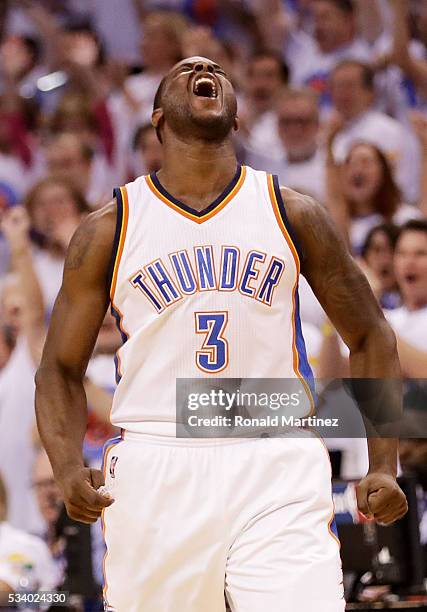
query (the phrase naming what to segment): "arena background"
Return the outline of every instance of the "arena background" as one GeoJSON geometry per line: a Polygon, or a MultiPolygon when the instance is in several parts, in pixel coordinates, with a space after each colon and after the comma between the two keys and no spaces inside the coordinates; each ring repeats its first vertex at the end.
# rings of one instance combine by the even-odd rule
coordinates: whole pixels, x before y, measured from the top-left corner
{"type": "MultiPolygon", "coordinates": [[[[82,526],[67,519],[46,455],[40,445],[34,422],[34,373],[40,359],[46,328],[61,279],[64,257],[70,238],[83,217],[110,200],[113,188],[160,168],[163,152],[150,123],[154,95],[162,77],[183,56],[206,55],[223,66],[237,91],[241,129],[235,138],[240,162],[278,175],[281,183],[316,198],[328,209],[368,279],[397,336],[402,368],[406,379],[424,379],[427,371],[427,0],[2,0],[0,7],[0,474],[0,592],[51,589],[71,592],[70,610],[101,610],[103,541],[100,526],[82,526]]],[[[410,518],[385,533],[364,523],[356,510],[352,481],[363,476],[367,468],[366,442],[362,437],[329,440],[334,477],[337,511],[341,516],[345,581],[350,609],[372,609],[366,601],[386,601],[398,610],[402,600],[422,610],[423,559],[427,542],[427,482],[426,397],[422,380],[407,385],[405,403],[412,416],[400,452],[401,469],[410,499],[410,518]]],[[[115,435],[108,418],[114,386],[113,356],[121,341],[111,316],[107,315],[87,372],[86,387],[90,414],[85,445],[86,462],[99,467],[105,441],[115,435]]],[[[317,378],[338,378],[348,376],[348,352],[303,279],[300,290],[303,327],[310,361],[317,378]]]]}

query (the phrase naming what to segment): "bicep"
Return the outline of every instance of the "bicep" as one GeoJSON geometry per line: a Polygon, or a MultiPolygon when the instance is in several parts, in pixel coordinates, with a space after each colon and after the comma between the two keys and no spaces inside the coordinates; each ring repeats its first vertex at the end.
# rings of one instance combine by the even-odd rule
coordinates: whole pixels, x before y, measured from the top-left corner
{"type": "Polygon", "coordinates": [[[106,207],[105,212],[94,213],[87,218],[77,230],[71,241],[65,261],[62,285],[54,307],[42,360],[44,364],[58,367],[67,371],[70,376],[81,377],[84,373],[91,355],[109,302],[108,293],[108,274],[111,261],[115,221],[110,210],[106,207]]]}
{"type": "Polygon", "coordinates": [[[304,252],[304,259],[302,263],[302,271],[317,298],[336,329],[348,346],[355,346],[378,321],[384,318],[366,278],[352,257],[325,209],[311,199],[303,198],[299,206],[299,210],[292,213],[296,221],[296,230],[304,252]]]}
{"type": "Polygon", "coordinates": [[[79,376],[83,375],[92,352],[107,308],[107,302],[104,294],[95,288],[82,286],[80,290],[71,296],[67,290],[66,282],[64,283],[58,295],[53,312],[44,351],[44,360],[54,361],[56,365],[79,376]]]}

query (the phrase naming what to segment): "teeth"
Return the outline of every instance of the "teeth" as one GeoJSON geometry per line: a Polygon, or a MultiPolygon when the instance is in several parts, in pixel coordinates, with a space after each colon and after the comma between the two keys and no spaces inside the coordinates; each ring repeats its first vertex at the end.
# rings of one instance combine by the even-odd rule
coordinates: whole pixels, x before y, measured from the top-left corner
{"type": "Polygon", "coordinates": [[[201,87],[205,85],[209,85],[211,88],[211,97],[217,97],[217,88],[215,80],[213,78],[205,76],[200,76],[195,80],[194,87],[194,93],[196,93],[197,94],[201,87]]]}

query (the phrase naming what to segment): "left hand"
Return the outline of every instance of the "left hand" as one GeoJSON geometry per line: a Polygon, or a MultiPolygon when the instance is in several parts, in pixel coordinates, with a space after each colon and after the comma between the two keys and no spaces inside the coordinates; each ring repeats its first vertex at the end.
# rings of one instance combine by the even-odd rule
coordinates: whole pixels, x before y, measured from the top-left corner
{"type": "Polygon", "coordinates": [[[408,507],[405,495],[392,475],[380,472],[371,472],[364,478],[360,482],[356,490],[358,507],[360,512],[368,518],[374,519],[379,524],[388,525],[401,518],[406,514],[408,507]]]}

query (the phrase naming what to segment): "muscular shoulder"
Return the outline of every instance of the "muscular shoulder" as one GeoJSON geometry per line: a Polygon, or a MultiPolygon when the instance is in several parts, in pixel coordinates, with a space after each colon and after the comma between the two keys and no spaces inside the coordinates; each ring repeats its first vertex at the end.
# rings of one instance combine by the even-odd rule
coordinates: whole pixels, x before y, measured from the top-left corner
{"type": "Polygon", "coordinates": [[[65,263],[65,269],[70,270],[79,269],[87,262],[88,258],[95,257],[101,261],[109,255],[111,256],[111,250],[113,245],[116,226],[117,208],[116,200],[113,200],[104,207],[88,215],[79,225],[71,240],[68,250],[65,263]]]}
{"type": "Polygon", "coordinates": [[[322,205],[312,198],[285,187],[281,187],[280,190],[288,219],[302,250],[303,260],[311,257],[317,253],[327,253],[336,249],[337,243],[339,243],[341,249],[345,250],[344,244],[339,235],[326,209],[322,205]]]}

